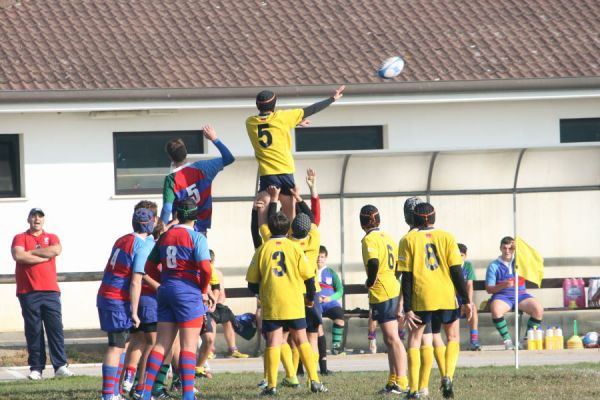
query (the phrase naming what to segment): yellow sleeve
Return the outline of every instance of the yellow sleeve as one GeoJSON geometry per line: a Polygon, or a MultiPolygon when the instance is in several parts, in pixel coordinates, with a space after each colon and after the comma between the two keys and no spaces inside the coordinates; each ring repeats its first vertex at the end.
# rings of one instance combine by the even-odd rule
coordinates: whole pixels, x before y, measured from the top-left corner
{"type": "Polygon", "coordinates": [[[308,279],[312,278],[315,276],[315,272],[313,268],[309,268],[307,260],[307,258],[300,249],[297,253],[298,263],[298,268],[299,274],[302,280],[305,281],[308,279]]]}
{"type": "Polygon", "coordinates": [[[304,109],[291,109],[287,110],[280,110],[280,118],[290,129],[295,127],[302,120],[304,116],[304,109]]]}
{"type": "Polygon", "coordinates": [[[379,259],[379,253],[377,243],[373,240],[371,235],[368,235],[363,238],[363,248],[362,246],[363,262],[366,267],[368,260],[373,259],[379,259]]]}
{"type": "Polygon", "coordinates": [[[246,281],[250,283],[260,283],[261,276],[259,267],[258,262],[259,262],[261,246],[255,252],[252,259],[246,274],[246,281]]]}
{"type": "Polygon", "coordinates": [[[399,244],[398,251],[398,262],[397,271],[404,272],[412,272],[412,257],[410,253],[409,248],[407,237],[406,236],[401,239],[399,244]]]}
{"type": "Polygon", "coordinates": [[[259,228],[259,233],[262,239],[263,239],[263,243],[268,240],[271,236],[271,234],[268,224],[262,224],[259,228]]]}

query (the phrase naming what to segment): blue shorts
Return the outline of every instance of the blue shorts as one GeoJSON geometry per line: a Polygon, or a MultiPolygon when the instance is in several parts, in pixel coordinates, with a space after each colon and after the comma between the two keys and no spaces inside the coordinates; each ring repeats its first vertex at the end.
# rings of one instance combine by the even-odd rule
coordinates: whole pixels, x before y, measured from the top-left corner
{"type": "Polygon", "coordinates": [[[374,304],[370,304],[371,314],[371,318],[381,324],[394,320],[397,320],[397,315],[399,300],[399,295],[383,302],[374,304]]]}
{"type": "Polygon", "coordinates": [[[272,185],[277,187],[281,189],[281,194],[292,196],[291,189],[295,188],[295,183],[293,174],[279,174],[277,175],[270,175],[260,176],[259,181],[259,192],[266,191],[267,187],[272,185]]]}
{"type": "Polygon", "coordinates": [[[421,320],[420,325],[430,325],[426,326],[426,330],[432,329],[431,330],[432,333],[440,333],[442,324],[449,324],[459,319],[460,315],[460,310],[458,307],[457,309],[447,310],[423,311],[415,311],[415,313],[421,320]]]}
{"type": "Polygon", "coordinates": [[[118,332],[127,331],[132,327],[132,323],[130,309],[129,307],[125,307],[122,309],[116,309],[98,308],[99,319],[100,321],[101,330],[108,333],[114,332],[118,332]]]}
{"type": "Polygon", "coordinates": [[[158,304],[158,322],[178,323],[178,324],[196,320],[206,314],[206,307],[203,303],[202,296],[200,289],[184,282],[180,284],[171,281],[169,284],[163,284],[159,287],[157,296],[158,304]]]}
{"type": "Polygon", "coordinates": [[[306,329],[307,326],[305,317],[300,319],[282,320],[262,320],[262,332],[271,332],[281,328],[285,330],[293,329],[294,330],[299,330],[306,329]]]}
{"type": "Polygon", "coordinates": [[[158,319],[157,313],[158,305],[156,296],[142,295],[140,298],[138,308],[138,315],[140,319],[141,324],[153,324],[157,323],[158,319]]]}
{"type": "MultiPolygon", "coordinates": [[[[491,305],[491,302],[496,300],[500,300],[508,304],[511,310],[514,310],[515,303],[515,299],[514,295],[510,296],[508,296],[504,294],[495,294],[491,297],[490,302],[491,305]]],[[[531,298],[533,298],[533,296],[527,293],[519,293],[519,303],[524,300],[531,298]]]]}
{"type": "Polygon", "coordinates": [[[307,325],[306,328],[308,332],[314,333],[318,332],[319,325],[322,325],[322,310],[321,305],[319,301],[319,293],[316,293],[313,299],[314,303],[312,307],[305,307],[305,317],[307,325]]]}

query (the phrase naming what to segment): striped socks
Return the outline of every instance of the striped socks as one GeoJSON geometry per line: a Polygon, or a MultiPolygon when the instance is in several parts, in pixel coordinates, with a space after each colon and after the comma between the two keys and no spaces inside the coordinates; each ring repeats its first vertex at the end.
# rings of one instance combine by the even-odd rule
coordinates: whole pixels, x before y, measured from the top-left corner
{"type": "Polygon", "coordinates": [[[505,320],[502,316],[501,318],[492,319],[496,328],[504,340],[512,340],[505,320]]]}
{"type": "Polygon", "coordinates": [[[153,393],[157,393],[161,391],[165,384],[166,379],[168,372],[170,368],[170,364],[162,364],[157,375],[156,374],[156,378],[152,391],[153,393]]]}
{"type": "Polygon", "coordinates": [[[337,348],[341,347],[341,343],[343,338],[344,328],[345,327],[334,323],[332,326],[332,348],[337,348]]]}
{"type": "Polygon", "coordinates": [[[164,355],[156,351],[152,351],[149,355],[147,360],[143,396],[143,400],[151,400],[151,394],[153,385],[157,375],[161,367],[162,362],[164,358],[164,355]]]}
{"type": "Polygon", "coordinates": [[[115,377],[117,373],[118,368],[113,366],[109,366],[104,364],[102,366],[102,376],[103,380],[102,389],[102,396],[103,400],[109,400],[113,397],[115,389],[115,377]]]}
{"type": "Polygon", "coordinates": [[[195,376],[196,354],[192,352],[182,350],[180,353],[180,359],[179,363],[180,377],[182,381],[182,400],[194,400],[194,380],[195,376]]]}
{"type": "Polygon", "coordinates": [[[126,353],[124,350],[121,354],[118,366],[115,377],[116,377],[114,389],[114,395],[119,395],[121,394],[120,389],[120,382],[125,360],[126,353]]]}

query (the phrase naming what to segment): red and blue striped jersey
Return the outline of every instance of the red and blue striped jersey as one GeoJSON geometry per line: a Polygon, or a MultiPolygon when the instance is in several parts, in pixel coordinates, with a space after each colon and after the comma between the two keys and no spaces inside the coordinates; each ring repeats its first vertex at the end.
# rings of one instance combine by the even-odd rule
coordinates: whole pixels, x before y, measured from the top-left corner
{"type": "MultiPolygon", "coordinates": [[[[146,262],[145,267],[145,274],[151,278],[155,281],[159,283],[161,282],[161,275],[162,265],[159,263],[146,262]]],[[[156,297],[156,291],[146,283],[142,279],[141,295],[151,296],[156,297]]],[[[155,251],[154,249],[158,249],[158,247],[154,247],[153,251],[155,251]]]]}
{"type": "Polygon", "coordinates": [[[176,216],[177,205],[188,197],[194,198],[198,207],[198,214],[196,223],[194,229],[199,232],[206,232],[211,225],[212,205],[212,197],[211,192],[212,182],[215,177],[223,168],[224,164],[222,158],[215,158],[217,159],[202,160],[189,164],[180,167],[165,177],[163,189],[163,208],[161,214],[161,218],[163,222],[168,223],[170,218],[176,216]]]}
{"type": "Polygon", "coordinates": [[[185,225],[175,225],[160,237],[154,250],[148,258],[146,268],[151,269],[159,263],[162,264],[162,268],[160,280],[162,285],[176,284],[181,283],[192,284],[201,289],[202,293],[206,292],[211,276],[210,256],[206,237],[202,234],[185,225]]]}
{"type": "Polygon", "coordinates": [[[125,303],[130,301],[130,285],[133,272],[144,273],[144,266],[147,258],[153,246],[154,242],[151,236],[144,238],[135,233],[129,233],[119,238],[114,244],[109,258],[105,268],[102,281],[97,298],[97,307],[108,308],[114,307],[121,308],[125,303]]]}

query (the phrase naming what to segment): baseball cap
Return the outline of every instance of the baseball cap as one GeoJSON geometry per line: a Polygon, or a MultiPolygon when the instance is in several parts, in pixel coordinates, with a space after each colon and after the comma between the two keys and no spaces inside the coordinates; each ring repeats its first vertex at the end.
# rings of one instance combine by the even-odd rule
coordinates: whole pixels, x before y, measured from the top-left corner
{"type": "Polygon", "coordinates": [[[45,216],[45,214],[41,208],[32,208],[29,212],[29,216],[36,214],[40,214],[41,216],[45,216]]]}

